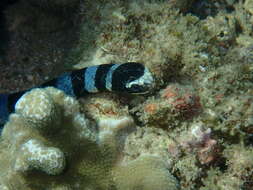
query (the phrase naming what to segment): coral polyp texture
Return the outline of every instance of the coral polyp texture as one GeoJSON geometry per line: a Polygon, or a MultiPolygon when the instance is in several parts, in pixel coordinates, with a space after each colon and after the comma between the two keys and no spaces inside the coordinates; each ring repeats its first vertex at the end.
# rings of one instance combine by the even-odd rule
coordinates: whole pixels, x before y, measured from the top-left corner
{"type": "Polygon", "coordinates": [[[134,189],[139,186],[143,189],[153,189],[153,187],[162,190],[175,190],[179,188],[176,178],[172,176],[161,158],[150,155],[143,156],[134,162],[123,162],[122,157],[122,149],[126,137],[135,127],[134,121],[128,113],[127,109],[113,101],[113,99],[107,100],[96,98],[91,102],[87,101],[86,110],[87,116],[92,115],[93,119],[87,119],[84,114],[80,112],[81,106],[77,100],[52,87],[42,89],[34,89],[26,93],[20,98],[15,107],[15,113],[11,114],[9,119],[4,128],[2,134],[0,164],[1,168],[0,183],[2,189],[12,190],[17,189],[81,189],[100,189],[104,190],[119,189],[134,189]],[[156,185],[151,181],[156,177],[156,185]],[[109,109],[112,108],[113,112],[106,112],[109,109]],[[93,108],[92,102],[97,106],[93,108]]]}
{"type": "Polygon", "coordinates": [[[50,175],[55,175],[61,173],[65,167],[65,157],[62,151],[57,148],[43,146],[40,141],[36,141],[35,139],[31,139],[26,142],[21,146],[20,150],[20,154],[19,154],[15,164],[15,170],[23,172],[28,170],[31,169],[37,169],[42,171],[50,175]]]}

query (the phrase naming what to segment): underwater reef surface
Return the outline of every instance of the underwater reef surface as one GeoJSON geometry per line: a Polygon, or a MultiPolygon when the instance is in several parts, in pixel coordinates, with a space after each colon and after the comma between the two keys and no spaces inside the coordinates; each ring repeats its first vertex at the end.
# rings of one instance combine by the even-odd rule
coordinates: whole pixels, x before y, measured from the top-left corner
{"type": "Polygon", "coordinates": [[[156,86],[150,94],[138,96],[110,93],[91,94],[77,100],[54,88],[35,89],[25,94],[16,105],[15,111],[4,126],[0,144],[0,189],[9,190],[23,189],[76,190],[200,190],[252,190],[253,182],[253,0],[221,0],[217,1],[181,0],[142,0],[88,0],[84,1],[70,0],[19,0],[7,5],[1,5],[1,26],[5,27],[0,32],[8,36],[7,41],[1,46],[0,72],[0,93],[7,93],[35,86],[65,71],[88,66],[108,63],[141,62],[151,71],[156,80],[156,86]]]}
{"type": "Polygon", "coordinates": [[[143,155],[133,161],[125,162],[123,159],[122,150],[126,138],[129,133],[133,132],[135,127],[133,119],[128,113],[127,107],[120,106],[113,98],[98,97],[87,102],[86,106],[86,115],[80,112],[81,108],[81,104],[72,97],[66,95],[60,90],[50,87],[42,89],[36,88],[26,93],[20,98],[15,107],[15,113],[13,113],[4,128],[2,134],[0,165],[2,171],[0,177],[0,188],[3,189],[68,189],[123,189],[134,189],[137,185],[147,190],[157,189],[162,190],[166,189],[171,190],[177,190],[179,187],[178,182],[174,176],[169,172],[166,162],[158,156],[152,155],[143,155]],[[106,112],[109,110],[114,110],[114,112],[106,112]]]}

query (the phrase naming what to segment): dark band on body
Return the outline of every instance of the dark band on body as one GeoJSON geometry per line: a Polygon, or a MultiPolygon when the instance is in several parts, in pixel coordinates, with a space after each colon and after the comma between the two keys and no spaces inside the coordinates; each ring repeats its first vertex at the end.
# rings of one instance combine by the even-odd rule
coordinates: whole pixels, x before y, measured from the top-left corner
{"type": "Polygon", "coordinates": [[[26,91],[21,91],[21,92],[10,94],[8,97],[8,109],[9,113],[14,112],[15,108],[15,105],[18,100],[26,91]]]}
{"type": "Polygon", "coordinates": [[[133,77],[131,78],[139,78],[144,75],[144,70],[145,70],[144,66],[140,67],[141,64],[139,63],[134,63],[131,62],[120,65],[114,72],[112,78],[112,90],[115,91],[126,91],[125,84],[130,80],[132,79],[128,77],[131,76],[133,77]]]}
{"type": "Polygon", "coordinates": [[[74,71],[71,74],[72,85],[75,96],[79,97],[87,93],[89,93],[85,90],[84,85],[84,76],[86,68],[83,69],[74,71]]]}
{"type": "MultiPolygon", "coordinates": [[[[137,83],[129,86],[129,82],[140,79],[144,74],[145,68],[142,64],[138,63],[129,62],[124,64],[107,64],[85,68],[67,73],[64,74],[59,77],[49,81],[37,87],[45,87],[52,86],[64,91],[66,94],[79,97],[89,92],[91,93],[105,90],[112,91],[133,93],[141,91],[143,89],[140,87],[136,88],[134,87],[137,83]]],[[[8,109],[8,113],[14,112],[15,108],[15,105],[18,100],[28,90],[2,96],[1,102],[6,101],[6,104],[1,103],[1,107],[4,111],[8,109]]],[[[5,119],[5,115],[1,114],[2,117],[0,119],[5,119]]]]}
{"type": "Polygon", "coordinates": [[[114,64],[106,64],[98,66],[98,68],[96,72],[95,81],[95,85],[97,89],[102,91],[105,90],[106,90],[106,77],[108,73],[108,72],[114,64]]]}
{"type": "Polygon", "coordinates": [[[51,86],[56,87],[56,80],[58,79],[53,79],[49,81],[42,84],[41,87],[47,87],[51,86]]]}

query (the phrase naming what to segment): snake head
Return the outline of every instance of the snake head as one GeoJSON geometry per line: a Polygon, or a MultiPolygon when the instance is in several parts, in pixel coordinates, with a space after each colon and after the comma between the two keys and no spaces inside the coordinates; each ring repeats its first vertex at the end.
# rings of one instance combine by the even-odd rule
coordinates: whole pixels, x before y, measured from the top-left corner
{"type": "Polygon", "coordinates": [[[149,92],[154,86],[154,80],[151,73],[150,72],[143,64],[134,62],[131,62],[123,64],[119,67],[118,67],[114,73],[112,84],[114,88],[113,90],[130,93],[135,94],[144,94],[149,92]]]}

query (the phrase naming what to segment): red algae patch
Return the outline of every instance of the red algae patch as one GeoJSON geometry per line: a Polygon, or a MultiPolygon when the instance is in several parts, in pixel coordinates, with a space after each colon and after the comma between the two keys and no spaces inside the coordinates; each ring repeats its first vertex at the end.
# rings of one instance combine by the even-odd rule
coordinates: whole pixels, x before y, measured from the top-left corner
{"type": "Polygon", "coordinates": [[[145,102],[144,105],[140,105],[137,109],[142,111],[138,113],[140,114],[140,120],[145,124],[151,124],[156,126],[168,128],[168,126],[174,126],[184,120],[191,119],[200,114],[202,110],[202,106],[200,101],[200,97],[195,93],[192,87],[182,85],[178,84],[169,84],[165,89],[161,90],[157,97],[152,97],[145,102]]]}
{"type": "Polygon", "coordinates": [[[193,117],[195,115],[199,114],[202,108],[200,101],[200,97],[195,94],[194,94],[193,90],[189,88],[184,88],[186,87],[175,84],[174,84],[167,86],[161,93],[161,97],[165,99],[168,103],[172,105],[175,110],[181,113],[184,117],[189,118],[193,117]]]}

